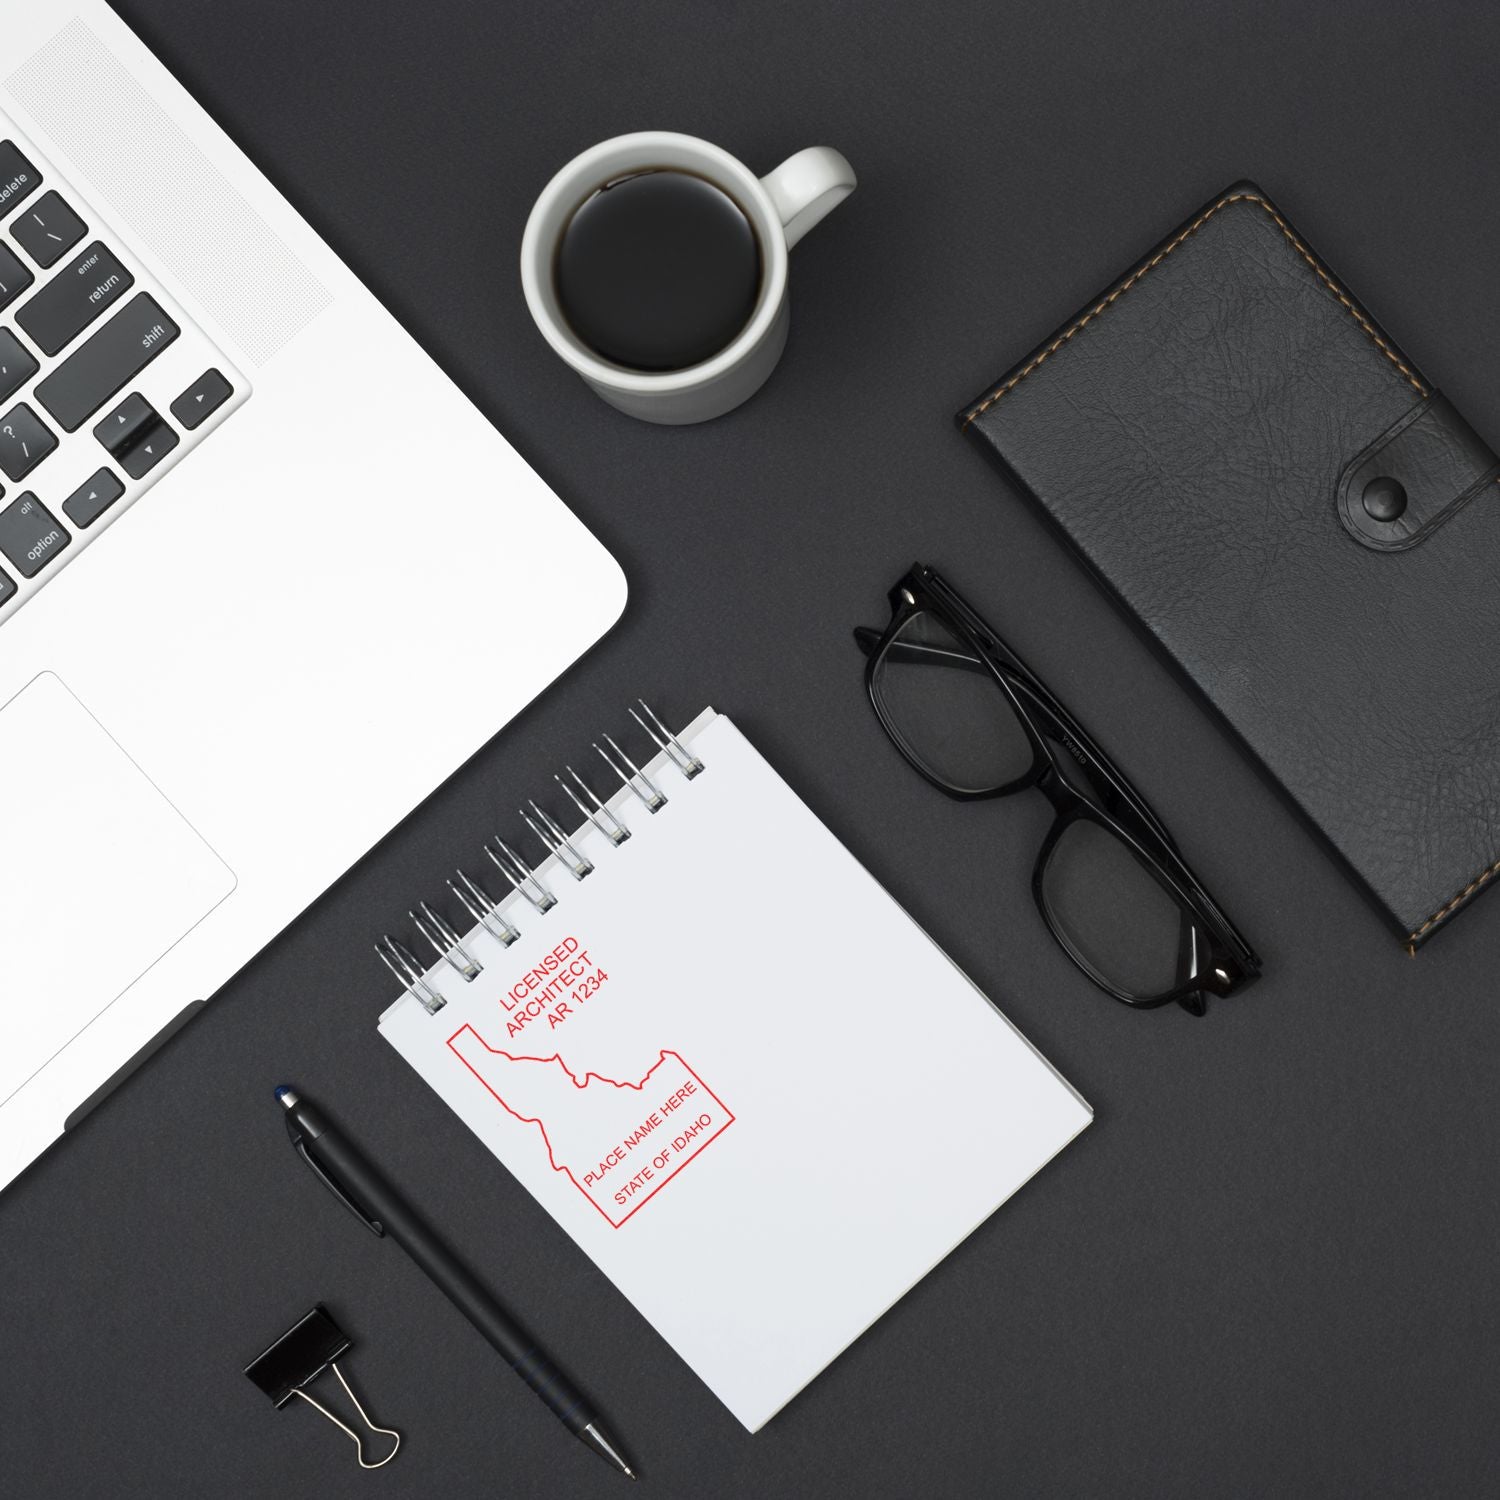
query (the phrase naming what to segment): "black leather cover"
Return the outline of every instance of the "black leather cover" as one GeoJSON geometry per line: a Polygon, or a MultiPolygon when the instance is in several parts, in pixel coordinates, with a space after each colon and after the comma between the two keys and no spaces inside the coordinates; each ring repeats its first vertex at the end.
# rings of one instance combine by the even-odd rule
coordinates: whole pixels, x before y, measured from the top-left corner
{"type": "Polygon", "coordinates": [[[1335,278],[1257,186],[1242,182],[1223,192],[960,414],[959,424],[1004,464],[1101,578],[1238,733],[1389,913],[1414,950],[1500,875],[1500,501],[1497,458],[1335,278]],[[1378,476],[1400,481],[1407,509],[1395,520],[1372,517],[1362,495],[1378,476]]]}

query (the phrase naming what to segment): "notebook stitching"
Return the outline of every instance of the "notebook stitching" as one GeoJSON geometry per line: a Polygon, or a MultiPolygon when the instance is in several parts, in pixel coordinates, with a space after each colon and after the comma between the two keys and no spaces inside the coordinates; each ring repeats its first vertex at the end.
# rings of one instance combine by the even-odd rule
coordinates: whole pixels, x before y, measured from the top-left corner
{"type": "MultiPolygon", "coordinates": [[[[1103,312],[1221,209],[1238,201],[1252,202],[1264,210],[1317,276],[1415,390],[1425,398],[1430,392],[1403,362],[1266,200],[1252,193],[1229,194],[1212,204],[1137,270],[1016,373],[998,387],[964,417],[964,429],[1103,312]]],[[[1414,954],[1416,942],[1500,873],[1500,861],[1495,862],[1408,935],[1408,951],[1414,954]]]]}
{"type": "Polygon", "coordinates": [[[966,415],[963,424],[965,428],[1101,314],[1221,209],[1236,202],[1245,201],[1258,205],[1272,218],[1287,240],[1309,265],[1317,276],[1413,387],[1425,398],[1428,389],[1407,366],[1293,232],[1277,211],[1259,195],[1248,193],[1228,194],[1206,209],[1151,258],[1036,356],[1023,368],[1004,382],[966,415]]]}
{"type": "Polygon", "coordinates": [[[1411,933],[1408,937],[1408,951],[1415,957],[1415,945],[1427,931],[1443,920],[1500,872],[1500,861],[1497,861],[1473,880],[1411,933]]]}

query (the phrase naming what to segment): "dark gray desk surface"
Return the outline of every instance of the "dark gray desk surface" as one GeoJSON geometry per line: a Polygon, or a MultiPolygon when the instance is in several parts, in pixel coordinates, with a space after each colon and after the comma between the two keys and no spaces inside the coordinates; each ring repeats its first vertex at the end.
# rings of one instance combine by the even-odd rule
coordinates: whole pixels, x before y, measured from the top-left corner
{"type": "MultiPolygon", "coordinates": [[[[1492,1099],[1500,1046],[1500,897],[1492,897],[1412,962],[1253,770],[950,424],[954,409],[1198,203],[1236,176],[1256,176],[1478,427],[1500,442],[1494,69],[1500,20],[1492,5],[1213,4],[641,5],[131,0],[125,11],[280,186],[617,554],[633,587],[622,625],[248,967],[144,1073],[0,1199],[0,1492],[28,1496],[621,1496],[623,1483],[573,1443],[401,1256],[354,1226],[290,1160],[268,1087],[299,1079],[337,1109],[587,1383],[660,1496],[1467,1496],[1495,1492],[1500,1176],[1492,1099]],[[373,1018],[391,991],[368,946],[488,828],[640,694],[680,721],[709,701],[732,712],[788,779],[1094,1102],[1096,1125],[760,1434],[751,1438],[377,1036],[373,1018]],[[1042,934],[1027,887],[1041,804],[965,811],[925,792],[885,746],[864,703],[850,625],[884,620],[886,587],[915,556],[947,567],[1117,751],[1265,956],[1265,982],[1207,1017],[1129,1013],[1091,993],[1042,934]],[[545,352],[525,313],[514,263],[527,205],[557,165],[599,137],[646,126],[704,133],[761,170],[815,141],[842,147],[862,177],[859,192],[795,252],[793,342],[772,386],[738,414],[695,430],[652,429],[614,415],[545,352]],[[319,1297],[359,1340],[350,1366],[377,1413],[409,1434],[390,1470],[363,1476],[346,1441],[306,1410],[275,1414],[239,1373],[242,1361],[319,1297]]],[[[550,559],[496,559],[497,667],[504,667],[504,571],[550,559]]],[[[442,648],[441,592],[412,615],[442,648]]],[[[942,1099],[915,1103],[941,1150],[942,1099]]]]}

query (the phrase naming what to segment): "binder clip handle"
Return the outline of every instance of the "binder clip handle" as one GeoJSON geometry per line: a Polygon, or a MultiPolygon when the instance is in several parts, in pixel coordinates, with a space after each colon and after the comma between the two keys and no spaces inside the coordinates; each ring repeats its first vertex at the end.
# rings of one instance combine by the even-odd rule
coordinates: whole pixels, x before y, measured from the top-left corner
{"type": "Polygon", "coordinates": [[[398,1430],[378,1426],[371,1419],[336,1362],[353,1346],[322,1304],[318,1304],[243,1369],[247,1377],[270,1398],[278,1411],[295,1398],[305,1401],[354,1442],[360,1468],[379,1469],[397,1455],[402,1439],[398,1430]],[[392,1437],[393,1445],[384,1457],[371,1461],[365,1457],[364,1438],[305,1389],[331,1369],[368,1432],[392,1437]]]}

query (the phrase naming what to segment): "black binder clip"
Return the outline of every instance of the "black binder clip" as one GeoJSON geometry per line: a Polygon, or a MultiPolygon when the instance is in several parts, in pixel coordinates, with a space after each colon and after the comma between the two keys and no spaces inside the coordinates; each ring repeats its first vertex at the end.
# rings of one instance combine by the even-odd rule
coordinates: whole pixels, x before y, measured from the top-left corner
{"type": "Polygon", "coordinates": [[[336,1362],[351,1348],[351,1342],[320,1303],[244,1368],[244,1373],[281,1409],[295,1396],[307,1402],[355,1442],[359,1464],[364,1469],[377,1469],[390,1461],[398,1452],[402,1438],[396,1430],[377,1426],[369,1417],[336,1362]],[[304,1389],[331,1368],[368,1431],[393,1437],[391,1451],[375,1462],[367,1461],[361,1436],[304,1389]]]}

